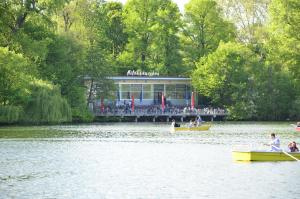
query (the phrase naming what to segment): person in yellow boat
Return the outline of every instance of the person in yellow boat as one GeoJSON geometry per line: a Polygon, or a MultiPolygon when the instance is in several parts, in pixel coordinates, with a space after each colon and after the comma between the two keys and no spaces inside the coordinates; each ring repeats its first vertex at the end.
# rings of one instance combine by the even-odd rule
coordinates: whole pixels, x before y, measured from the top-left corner
{"type": "Polygon", "coordinates": [[[171,126],[174,127],[180,127],[180,124],[176,123],[175,119],[173,119],[172,122],[171,126]]]}
{"type": "Polygon", "coordinates": [[[203,120],[202,119],[200,115],[197,120],[197,126],[196,124],[197,127],[202,125],[203,120]]]}
{"type": "Polygon", "coordinates": [[[190,122],[188,124],[188,128],[194,127],[195,125],[193,121],[191,119],[190,122]]]}
{"type": "Polygon", "coordinates": [[[289,147],[290,152],[299,152],[299,150],[295,141],[292,142],[288,144],[288,149],[289,147]]]}
{"type": "Polygon", "coordinates": [[[281,151],[280,146],[280,141],[278,137],[275,137],[277,136],[273,133],[271,133],[271,139],[272,139],[269,145],[271,146],[271,151],[281,151]]]}

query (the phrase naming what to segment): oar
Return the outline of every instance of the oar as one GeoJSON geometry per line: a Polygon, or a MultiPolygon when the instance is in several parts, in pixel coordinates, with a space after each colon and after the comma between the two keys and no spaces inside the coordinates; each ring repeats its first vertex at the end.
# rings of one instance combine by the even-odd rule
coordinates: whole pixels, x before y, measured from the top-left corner
{"type": "Polygon", "coordinates": [[[279,152],[282,152],[286,155],[294,159],[295,160],[300,162],[300,160],[297,158],[286,152],[278,147],[274,145],[270,145],[277,149],[282,151],[279,152]]]}

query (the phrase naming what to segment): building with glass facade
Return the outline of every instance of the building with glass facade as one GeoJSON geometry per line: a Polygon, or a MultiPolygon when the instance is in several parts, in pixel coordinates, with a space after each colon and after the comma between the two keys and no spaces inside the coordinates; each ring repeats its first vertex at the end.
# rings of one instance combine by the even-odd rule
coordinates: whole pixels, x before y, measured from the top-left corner
{"type": "Polygon", "coordinates": [[[116,103],[121,105],[131,100],[133,95],[134,101],[136,105],[152,105],[161,104],[163,94],[165,99],[165,104],[174,105],[189,105],[191,100],[191,78],[167,77],[150,77],[128,76],[118,76],[116,77],[110,77],[114,82],[116,86],[116,103]]]}
{"type": "Polygon", "coordinates": [[[211,119],[217,116],[222,118],[228,114],[223,109],[210,107],[203,107],[203,99],[197,94],[192,95],[191,80],[190,78],[175,77],[170,77],[127,75],[129,76],[121,76],[109,77],[115,85],[115,89],[111,89],[111,94],[106,97],[104,97],[99,94],[102,89],[98,82],[94,82],[88,77],[85,78],[85,84],[87,88],[92,88],[86,93],[90,96],[89,106],[90,110],[98,117],[116,116],[121,117],[136,117],[136,122],[138,118],[144,117],[146,121],[149,117],[156,121],[156,118],[161,117],[168,122],[171,117],[180,117],[182,122],[186,117],[190,119],[200,115],[211,119]],[[202,108],[200,109],[198,102],[199,97],[202,104],[202,108]],[[162,103],[162,96],[164,96],[164,103],[162,103]]]}

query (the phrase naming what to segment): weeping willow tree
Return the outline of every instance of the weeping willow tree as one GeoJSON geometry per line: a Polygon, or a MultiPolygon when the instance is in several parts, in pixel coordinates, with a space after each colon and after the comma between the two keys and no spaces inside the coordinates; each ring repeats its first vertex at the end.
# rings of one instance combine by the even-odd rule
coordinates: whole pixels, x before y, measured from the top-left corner
{"type": "Polygon", "coordinates": [[[22,107],[18,106],[10,106],[12,105],[6,106],[0,105],[0,123],[9,124],[18,122],[22,116],[23,112],[23,111],[22,107]]]}
{"type": "Polygon", "coordinates": [[[72,116],[71,109],[66,99],[61,96],[59,87],[51,84],[40,81],[33,83],[31,90],[31,96],[27,105],[25,109],[25,114],[24,121],[31,123],[45,123],[49,124],[54,123],[70,122],[72,120],[72,116]]]}

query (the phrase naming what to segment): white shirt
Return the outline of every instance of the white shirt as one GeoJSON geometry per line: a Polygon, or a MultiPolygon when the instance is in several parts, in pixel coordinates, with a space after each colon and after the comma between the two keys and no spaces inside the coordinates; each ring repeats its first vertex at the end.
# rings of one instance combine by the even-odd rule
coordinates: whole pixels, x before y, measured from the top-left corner
{"type": "Polygon", "coordinates": [[[280,146],[280,142],[279,138],[277,138],[273,139],[270,143],[271,147],[271,151],[281,151],[280,146]]]}
{"type": "Polygon", "coordinates": [[[171,125],[173,127],[175,127],[175,122],[172,122],[171,125]]]}

